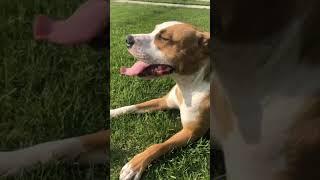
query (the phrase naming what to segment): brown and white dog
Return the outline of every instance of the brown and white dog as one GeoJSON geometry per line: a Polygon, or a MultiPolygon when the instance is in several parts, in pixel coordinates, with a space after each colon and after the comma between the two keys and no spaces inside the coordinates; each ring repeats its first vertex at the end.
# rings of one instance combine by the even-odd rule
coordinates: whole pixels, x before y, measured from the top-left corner
{"type": "Polygon", "coordinates": [[[210,33],[200,31],[191,25],[179,22],[171,21],[157,25],[151,33],[147,34],[136,34],[127,36],[127,44],[128,50],[138,61],[130,68],[121,68],[121,73],[130,76],[138,76],[147,78],[160,77],[164,75],[169,75],[175,80],[176,84],[166,96],[139,104],[127,106],[111,110],[110,114],[112,118],[128,113],[141,113],[159,110],[176,108],[180,110],[182,126],[182,130],[177,133],[163,143],[155,144],[149,147],[144,151],[134,156],[122,169],[120,173],[120,180],[136,180],[140,179],[142,174],[145,169],[153,160],[175,148],[180,147],[203,136],[209,129],[209,115],[210,105],[209,101],[210,91],[210,83],[209,79],[210,69],[209,43],[210,39],[210,33]]]}
{"type": "Polygon", "coordinates": [[[281,1],[275,0],[216,0],[217,14],[215,18],[216,30],[214,49],[214,77],[211,96],[213,124],[212,122],[212,135],[218,139],[223,148],[228,180],[303,180],[320,179],[320,78],[320,24],[319,1],[313,0],[300,1],[296,0],[285,0],[281,1]]]}

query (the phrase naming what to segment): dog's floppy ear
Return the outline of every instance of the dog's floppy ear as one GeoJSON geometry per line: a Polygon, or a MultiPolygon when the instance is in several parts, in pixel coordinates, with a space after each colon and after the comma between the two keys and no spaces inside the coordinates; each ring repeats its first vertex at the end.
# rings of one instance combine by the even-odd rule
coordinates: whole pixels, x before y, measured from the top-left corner
{"type": "Polygon", "coordinates": [[[199,35],[199,43],[200,47],[204,48],[205,52],[209,52],[211,44],[210,33],[211,32],[200,32],[199,35]]]}

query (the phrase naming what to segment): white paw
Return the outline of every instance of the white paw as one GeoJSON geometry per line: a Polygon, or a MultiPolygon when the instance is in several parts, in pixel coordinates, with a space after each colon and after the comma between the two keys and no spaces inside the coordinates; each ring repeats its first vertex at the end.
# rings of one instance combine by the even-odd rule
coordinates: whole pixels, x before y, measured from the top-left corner
{"type": "Polygon", "coordinates": [[[120,178],[118,179],[123,180],[140,180],[142,173],[142,171],[140,170],[133,170],[133,169],[130,164],[131,163],[127,163],[122,169],[120,173],[120,178]]]}
{"type": "Polygon", "coordinates": [[[137,111],[137,109],[135,105],[129,105],[131,106],[126,106],[114,109],[111,109],[110,112],[110,118],[114,118],[119,116],[122,115],[135,112],[137,111]]]}
{"type": "Polygon", "coordinates": [[[114,109],[111,109],[110,112],[110,119],[113,119],[111,118],[115,117],[116,113],[114,109]]]}

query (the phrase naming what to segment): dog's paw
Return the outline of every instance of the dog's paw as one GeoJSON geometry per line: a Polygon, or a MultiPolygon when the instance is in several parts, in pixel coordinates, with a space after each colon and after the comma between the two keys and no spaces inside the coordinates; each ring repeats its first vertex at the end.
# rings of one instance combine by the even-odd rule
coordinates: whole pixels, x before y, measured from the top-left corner
{"type": "Polygon", "coordinates": [[[110,119],[114,118],[116,115],[116,113],[114,109],[111,109],[110,112],[110,119]]]}
{"type": "Polygon", "coordinates": [[[110,112],[110,119],[115,118],[123,114],[124,114],[128,113],[125,111],[125,108],[119,108],[115,109],[111,109],[110,112]]]}
{"type": "Polygon", "coordinates": [[[119,180],[140,180],[142,174],[142,170],[138,168],[133,167],[130,163],[129,161],[122,169],[120,173],[120,176],[119,180]]]}
{"type": "Polygon", "coordinates": [[[138,112],[136,106],[134,105],[129,105],[131,106],[126,106],[114,109],[111,109],[110,112],[110,118],[114,118],[119,116],[122,115],[130,113],[138,112]]]}
{"type": "Polygon", "coordinates": [[[141,154],[138,154],[123,167],[120,173],[120,180],[140,180],[142,174],[145,169],[149,163],[148,158],[148,156],[143,153],[139,153],[141,154]]]}

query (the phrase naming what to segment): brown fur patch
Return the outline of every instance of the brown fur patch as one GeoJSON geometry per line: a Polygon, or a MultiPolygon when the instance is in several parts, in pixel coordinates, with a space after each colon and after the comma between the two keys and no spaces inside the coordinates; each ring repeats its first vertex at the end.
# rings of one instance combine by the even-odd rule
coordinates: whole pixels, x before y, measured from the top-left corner
{"type": "Polygon", "coordinates": [[[199,70],[205,63],[209,65],[209,50],[210,32],[202,32],[198,30],[194,27],[188,24],[177,24],[162,30],[156,35],[155,40],[155,44],[159,50],[163,52],[166,56],[168,63],[175,67],[176,72],[179,74],[191,74],[199,70]]]}
{"type": "Polygon", "coordinates": [[[289,129],[289,138],[286,144],[286,147],[284,152],[286,157],[287,167],[286,171],[281,172],[282,176],[289,180],[314,179],[320,179],[319,166],[320,168],[320,103],[320,96],[314,96],[305,105],[306,108],[303,110],[300,116],[293,126],[289,129]]]}
{"type": "Polygon", "coordinates": [[[85,148],[91,150],[103,148],[103,149],[107,149],[107,147],[109,147],[110,140],[111,130],[105,130],[92,134],[85,135],[80,137],[80,139],[82,142],[85,148]]]}
{"type": "Polygon", "coordinates": [[[165,97],[161,98],[159,98],[144,102],[136,105],[136,106],[139,111],[148,112],[153,111],[160,110],[164,109],[168,107],[165,97]]]}
{"type": "Polygon", "coordinates": [[[202,120],[206,122],[204,123],[208,123],[205,125],[208,125],[210,117],[210,98],[208,94],[207,98],[206,96],[201,103],[199,112],[200,114],[200,119],[204,119],[202,120]]]}
{"type": "Polygon", "coordinates": [[[180,90],[179,86],[176,86],[175,93],[176,96],[179,104],[180,106],[182,104],[184,100],[182,94],[181,90],[180,90]]]}

